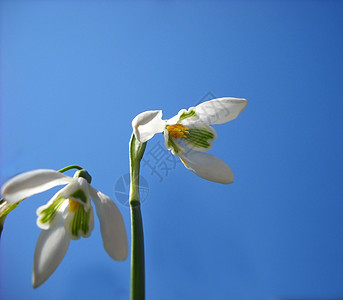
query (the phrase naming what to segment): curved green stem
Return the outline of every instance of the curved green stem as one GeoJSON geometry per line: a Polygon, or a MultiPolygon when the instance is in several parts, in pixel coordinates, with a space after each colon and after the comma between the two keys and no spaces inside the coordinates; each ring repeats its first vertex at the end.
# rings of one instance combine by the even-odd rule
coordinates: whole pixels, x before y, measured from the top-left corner
{"type": "Polygon", "coordinates": [[[82,170],[83,168],[77,165],[71,165],[69,166],[68,166],[59,170],[58,171],[58,172],[63,173],[71,169],[75,169],[82,170]]]}
{"type": "Polygon", "coordinates": [[[144,245],[144,239],[142,217],[140,207],[139,184],[140,162],[143,156],[147,144],[138,142],[133,134],[130,143],[130,174],[131,178],[130,189],[130,199],[131,227],[131,289],[130,300],[145,300],[145,268],[144,245]]]}

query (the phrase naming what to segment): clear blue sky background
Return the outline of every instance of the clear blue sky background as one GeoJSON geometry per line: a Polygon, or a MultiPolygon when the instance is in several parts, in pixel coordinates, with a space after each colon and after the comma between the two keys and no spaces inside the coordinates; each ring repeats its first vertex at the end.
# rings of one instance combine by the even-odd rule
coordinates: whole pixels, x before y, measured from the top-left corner
{"type": "MultiPolygon", "coordinates": [[[[191,299],[274,299],[343,297],[343,193],[342,188],[343,70],[343,2],[334,1],[5,1],[0,2],[1,100],[1,183],[21,172],[38,168],[59,169],[70,164],[80,164],[93,175],[93,186],[111,196],[119,205],[129,232],[129,209],[116,200],[115,184],[128,170],[128,143],[131,133],[131,119],[144,110],[162,109],[166,118],[172,117],[182,108],[193,106],[204,98],[230,96],[250,99],[248,107],[236,120],[216,127],[218,138],[211,153],[226,161],[234,171],[236,181],[231,185],[219,185],[199,178],[178,163],[167,172],[159,169],[162,179],[147,166],[142,167],[142,174],[148,183],[149,193],[142,207],[146,246],[146,275],[147,299],[160,300],[191,299]]],[[[53,190],[24,201],[7,219],[0,246],[0,299],[50,299],[129,299],[129,261],[113,262],[103,249],[97,220],[91,237],[73,242],[64,260],[49,280],[35,291],[30,284],[34,249],[40,231],[36,225],[36,209],[53,195],[53,190]]],[[[149,159],[149,151],[162,144],[162,135],[149,142],[145,158],[149,159]]]]}

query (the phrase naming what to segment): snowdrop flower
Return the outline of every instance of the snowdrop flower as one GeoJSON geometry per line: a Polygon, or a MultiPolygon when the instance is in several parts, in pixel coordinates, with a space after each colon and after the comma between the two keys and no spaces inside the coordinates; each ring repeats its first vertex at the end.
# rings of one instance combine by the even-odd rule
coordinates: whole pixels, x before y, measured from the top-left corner
{"type": "Polygon", "coordinates": [[[1,192],[4,200],[10,203],[16,203],[26,198],[59,185],[68,184],[55,194],[47,204],[42,206],[37,209],[37,224],[42,230],[37,243],[34,255],[33,275],[32,282],[35,288],[39,286],[47,280],[59,265],[66,253],[71,240],[76,240],[82,237],[89,237],[94,227],[94,222],[93,209],[91,205],[91,199],[93,200],[100,223],[100,228],[102,236],[104,248],[111,257],[116,260],[125,260],[128,252],[128,244],[126,231],[122,216],[118,208],[110,198],[90,185],[91,178],[87,171],[82,169],[76,172],[73,178],[65,175],[57,171],[48,169],[38,169],[18,175],[6,182],[2,187],[1,192]]]}
{"type": "Polygon", "coordinates": [[[179,157],[185,166],[199,176],[205,179],[219,183],[228,184],[233,182],[233,173],[228,165],[216,157],[204,152],[211,149],[212,143],[217,137],[216,131],[209,125],[221,124],[233,120],[244,110],[248,103],[247,99],[229,98],[218,98],[200,104],[187,110],[183,109],[175,116],[168,120],[162,120],[162,110],[147,111],[140,114],[135,117],[132,122],[133,131],[138,141],[143,143],[149,140],[157,133],[163,132],[167,149],[171,150],[172,154],[179,157]]]}

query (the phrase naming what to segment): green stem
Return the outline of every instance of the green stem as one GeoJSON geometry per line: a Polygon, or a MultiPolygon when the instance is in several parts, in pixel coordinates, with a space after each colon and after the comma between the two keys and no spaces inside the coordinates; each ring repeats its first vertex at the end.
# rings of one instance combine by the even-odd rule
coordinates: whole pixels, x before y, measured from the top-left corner
{"type": "Polygon", "coordinates": [[[130,143],[130,174],[131,178],[130,191],[130,200],[131,226],[131,291],[130,300],[145,300],[145,268],[144,245],[144,241],[142,217],[140,207],[139,184],[140,162],[145,151],[146,143],[142,143],[138,142],[133,134],[130,143]]]}
{"type": "Polygon", "coordinates": [[[0,202],[0,238],[1,240],[1,236],[4,224],[6,218],[9,213],[10,212],[17,207],[22,200],[18,202],[13,204],[9,204],[8,202],[3,199],[1,199],[0,202]]]}
{"type": "Polygon", "coordinates": [[[131,291],[130,300],[145,300],[145,261],[143,228],[141,211],[140,208],[140,201],[132,201],[130,205],[131,219],[131,291]]]}
{"type": "Polygon", "coordinates": [[[77,165],[71,165],[69,166],[68,166],[59,170],[58,171],[58,172],[63,173],[71,169],[75,169],[82,170],[83,168],[77,165]]]}

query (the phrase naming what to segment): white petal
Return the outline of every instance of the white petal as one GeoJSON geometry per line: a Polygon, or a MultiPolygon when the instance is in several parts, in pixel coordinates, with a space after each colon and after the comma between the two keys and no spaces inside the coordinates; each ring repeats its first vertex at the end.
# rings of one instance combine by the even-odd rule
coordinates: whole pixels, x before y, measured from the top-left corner
{"type": "MultiPolygon", "coordinates": [[[[94,227],[94,215],[92,206],[89,206],[89,208],[86,212],[84,205],[78,205],[76,211],[68,211],[67,217],[65,219],[64,226],[69,237],[73,240],[77,240],[81,238],[81,237],[88,238],[91,234],[94,227]]],[[[70,208],[70,205],[67,206],[70,208]]]]}
{"type": "Polygon", "coordinates": [[[178,114],[171,118],[167,120],[167,125],[173,125],[178,123],[180,118],[183,113],[187,113],[187,110],[185,109],[181,109],[178,113],[178,114]]]}
{"type": "Polygon", "coordinates": [[[202,152],[194,151],[189,151],[179,156],[181,160],[185,166],[193,172],[200,177],[205,179],[211,181],[224,184],[229,184],[233,182],[233,173],[230,167],[226,163],[214,156],[210,154],[202,152]]]}
{"type": "Polygon", "coordinates": [[[136,137],[139,142],[143,143],[150,139],[157,133],[163,132],[166,125],[166,122],[162,120],[162,110],[156,110],[154,111],[147,111],[140,114],[135,117],[132,122],[133,131],[136,137]]]}
{"type": "Polygon", "coordinates": [[[217,136],[216,130],[212,127],[199,120],[191,121],[189,120],[191,119],[186,119],[181,122],[183,125],[189,128],[189,133],[186,137],[182,138],[182,140],[188,148],[193,150],[196,151],[200,151],[202,152],[211,150],[212,146],[212,142],[216,140],[217,136]],[[194,140],[194,136],[192,140],[192,129],[205,130],[208,132],[213,134],[213,138],[211,138],[207,139],[207,143],[210,145],[203,146],[205,145],[197,144],[194,140]]]}
{"type": "Polygon", "coordinates": [[[118,208],[112,200],[107,196],[91,187],[90,192],[96,208],[96,212],[99,218],[100,224],[101,233],[104,247],[107,252],[113,259],[118,260],[126,260],[128,253],[128,244],[127,235],[124,222],[121,213],[118,208]]]}
{"type": "Polygon", "coordinates": [[[196,114],[200,120],[208,124],[220,124],[228,122],[235,119],[245,108],[249,102],[245,99],[233,98],[218,98],[202,103],[195,107],[196,114]]]}
{"type": "Polygon", "coordinates": [[[87,180],[82,177],[75,177],[77,178],[73,178],[73,182],[68,185],[60,192],[60,196],[66,199],[70,199],[77,202],[81,203],[84,207],[87,212],[90,207],[90,203],[89,186],[90,186],[87,180]]]}
{"type": "Polygon", "coordinates": [[[33,275],[32,280],[33,287],[36,288],[45,282],[52,274],[56,269],[60,263],[63,259],[68,249],[70,243],[70,239],[66,233],[64,227],[64,218],[62,217],[58,225],[48,230],[42,230],[37,243],[34,255],[33,275]]]}
{"type": "Polygon", "coordinates": [[[72,181],[72,178],[54,170],[46,169],[39,169],[32,171],[26,172],[18,175],[8,181],[3,185],[1,190],[2,196],[5,200],[11,203],[14,203],[36,194],[47,190],[53,187],[60,185],[66,184],[72,181]]]}
{"type": "Polygon", "coordinates": [[[169,133],[167,129],[165,129],[164,132],[164,141],[165,147],[169,150],[171,150],[172,154],[176,156],[177,156],[181,155],[179,154],[185,151],[185,149],[181,144],[181,139],[176,139],[172,137],[169,133]]]}
{"type": "Polygon", "coordinates": [[[48,203],[39,207],[36,211],[36,213],[38,217],[36,221],[37,226],[42,229],[46,230],[54,226],[59,222],[62,215],[57,211],[61,211],[63,212],[68,204],[68,201],[65,201],[65,199],[59,197],[61,192],[62,191],[58,191],[49,201],[48,203]],[[51,210],[49,214],[43,213],[42,212],[50,207],[57,200],[58,200],[59,204],[54,207],[55,208],[51,210]],[[48,220],[43,220],[43,222],[42,223],[42,219],[44,219],[49,216],[48,220]]]}

